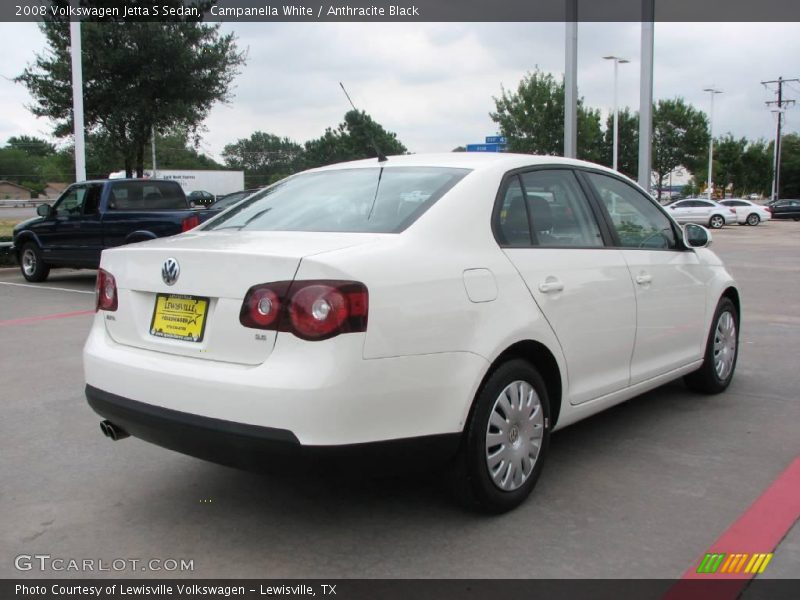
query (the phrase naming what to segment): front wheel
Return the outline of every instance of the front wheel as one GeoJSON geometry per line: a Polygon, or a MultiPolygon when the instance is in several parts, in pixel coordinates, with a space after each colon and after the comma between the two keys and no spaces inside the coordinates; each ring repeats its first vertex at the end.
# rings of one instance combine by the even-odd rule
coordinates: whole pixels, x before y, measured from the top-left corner
{"type": "Polygon", "coordinates": [[[50,270],[50,266],[46,264],[42,258],[40,249],[35,243],[29,242],[23,245],[20,257],[20,267],[23,277],[30,282],[41,282],[45,280],[49,274],[50,270]]]}
{"type": "Polygon", "coordinates": [[[759,224],[761,219],[759,215],[754,213],[753,213],[749,215],[748,216],[746,220],[747,224],[751,226],[755,226],[759,224]]]}
{"type": "Polygon", "coordinates": [[[720,229],[724,226],[725,222],[724,218],[720,215],[713,215],[709,221],[709,227],[713,229],[720,229]]]}
{"type": "Polygon", "coordinates": [[[457,494],[468,504],[485,512],[498,514],[511,510],[524,501],[531,492],[541,472],[549,441],[549,400],[543,379],[532,365],[522,359],[513,359],[499,366],[488,378],[477,395],[456,462],[454,472],[457,494]]]}
{"type": "Polygon", "coordinates": [[[728,297],[723,297],[719,302],[708,338],[702,366],[696,371],[684,377],[685,382],[689,388],[703,393],[714,394],[724,391],[729,385],[732,379],[738,356],[738,331],[739,317],[734,303],[728,297]]]}

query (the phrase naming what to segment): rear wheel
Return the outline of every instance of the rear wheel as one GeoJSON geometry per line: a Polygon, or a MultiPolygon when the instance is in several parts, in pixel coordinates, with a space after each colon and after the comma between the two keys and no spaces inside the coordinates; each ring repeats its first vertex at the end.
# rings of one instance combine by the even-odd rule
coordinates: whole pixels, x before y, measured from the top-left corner
{"type": "Polygon", "coordinates": [[[713,215],[709,221],[709,227],[713,229],[719,229],[723,227],[725,223],[724,218],[720,215],[713,215]]]}
{"type": "Polygon", "coordinates": [[[454,470],[456,489],[460,499],[472,507],[491,513],[501,513],[513,509],[525,500],[532,490],[541,472],[549,441],[549,401],[544,381],[535,368],[524,360],[515,359],[502,364],[490,375],[477,395],[454,470]]]}
{"type": "Polygon", "coordinates": [[[687,386],[696,391],[711,394],[719,393],[725,390],[731,382],[735,368],[738,355],[738,327],[739,319],[735,305],[729,298],[723,297],[720,301],[716,310],[707,342],[703,365],[696,371],[684,377],[687,386]]]}
{"type": "Polygon", "coordinates": [[[746,220],[747,224],[751,226],[755,226],[759,224],[761,219],[759,215],[755,213],[751,213],[747,218],[746,220]]]}
{"type": "Polygon", "coordinates": [[[20,257],[20,266],[22,274],[27,281],[34,282],[40,282],[45,280],[49,274],[50,270],[50,266],[46,264],[42,258],[40,249],[34,242],[29,242],[23,245],[20,257]]]}

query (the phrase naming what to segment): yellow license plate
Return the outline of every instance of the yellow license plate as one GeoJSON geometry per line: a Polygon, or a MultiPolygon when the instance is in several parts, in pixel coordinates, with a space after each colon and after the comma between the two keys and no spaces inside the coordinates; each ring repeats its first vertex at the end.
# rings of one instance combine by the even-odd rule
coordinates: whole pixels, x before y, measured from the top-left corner
{"type": "Polygon", "coordinates": [[[201,342],[204,335],[205,323],[209,302],[209,298],[182,295],[162,294],[157,294],[150,330],[151,335],[161,337],[192,342],[201,342]]]}

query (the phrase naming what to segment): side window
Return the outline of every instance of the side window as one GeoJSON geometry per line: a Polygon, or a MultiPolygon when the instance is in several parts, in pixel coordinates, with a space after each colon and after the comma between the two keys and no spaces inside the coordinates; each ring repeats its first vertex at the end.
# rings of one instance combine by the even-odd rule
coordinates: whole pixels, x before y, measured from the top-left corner
{"type": "Polygon", "coordinates": [[[83,213],[83,206],[87,189],[85,186],[76,186],[69,189],[60,199],[55,206],[56,215],[60,217],[79,216],[83,213]]]}
{"type": "Polygon", "coordinates": [[[586,172],[587,176],[596,189],[611,218],[622,247],[657,249],[677,249],[677,240],[669,218],[646,196],[629,184],[613,177],[596,173],[586,172]]]}
{"type": "Polygon", "coordinates": [[[522,189],[519,178],[515,176],[507,185],[500,208],[498,233],[503,245],[514,247],[529,247],[531,243],[531,238],[527,210],[522,189]]]}
{"type": "Polygon", "coordinates": [[[599,227],[588,201],[582,191],[574,173],[569,170],[538,170],[522,174],[521,178],[526,196],[535,242],[539,247],[602,247],[604,244],[599,227]]]}

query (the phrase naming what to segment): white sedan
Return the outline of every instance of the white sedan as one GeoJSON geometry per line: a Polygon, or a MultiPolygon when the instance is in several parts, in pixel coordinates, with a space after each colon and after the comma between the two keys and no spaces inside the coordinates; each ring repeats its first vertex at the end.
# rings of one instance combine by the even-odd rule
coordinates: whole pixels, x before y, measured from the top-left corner
{"type": "Polygon", "coordinates": [[[700,224],[715,229],[721,228],[725,225],[735,223],[737,218],[736,211],[732,208],[711,200],[699,198],[690,198],[671,203],[666,207],[671,216],[679,223],[691,223],[700,224]]]}
{"type": "Polygon", "coordinates": [[[740,297],[733,279],[709,246],[710,234],[700,225],[681,227],[640,187],[613,171],[584,161],[510,154],[454,153],[400,156],[340,164],[301,173],[265,189],[187,234],[104,251],[97,283],[97,313],[84,350],[86,393],[91,407],[103,417],[102,431],[114,440],[130,435],[213,461],[257,467],[260,457],[351,451],[374,456],[390,449],[424,448],[425,461],[449,460],[460,496],[480,509],[498,513],[515,507],[531,492],[545,461],[550,433],[682,376],[690,388],[711,394],[724,391],[732,380],[737,358],[740,297]]]}
{"type": "Polygon", "coordinates": [[[763,221],[767,221],[772,218],[772,214],[768,208],[751,201],[743,199],[728,199],[720,201],[720,204],[734,209],[739,224],[745,224],[755,226],[759,224],[763,221]]]}

